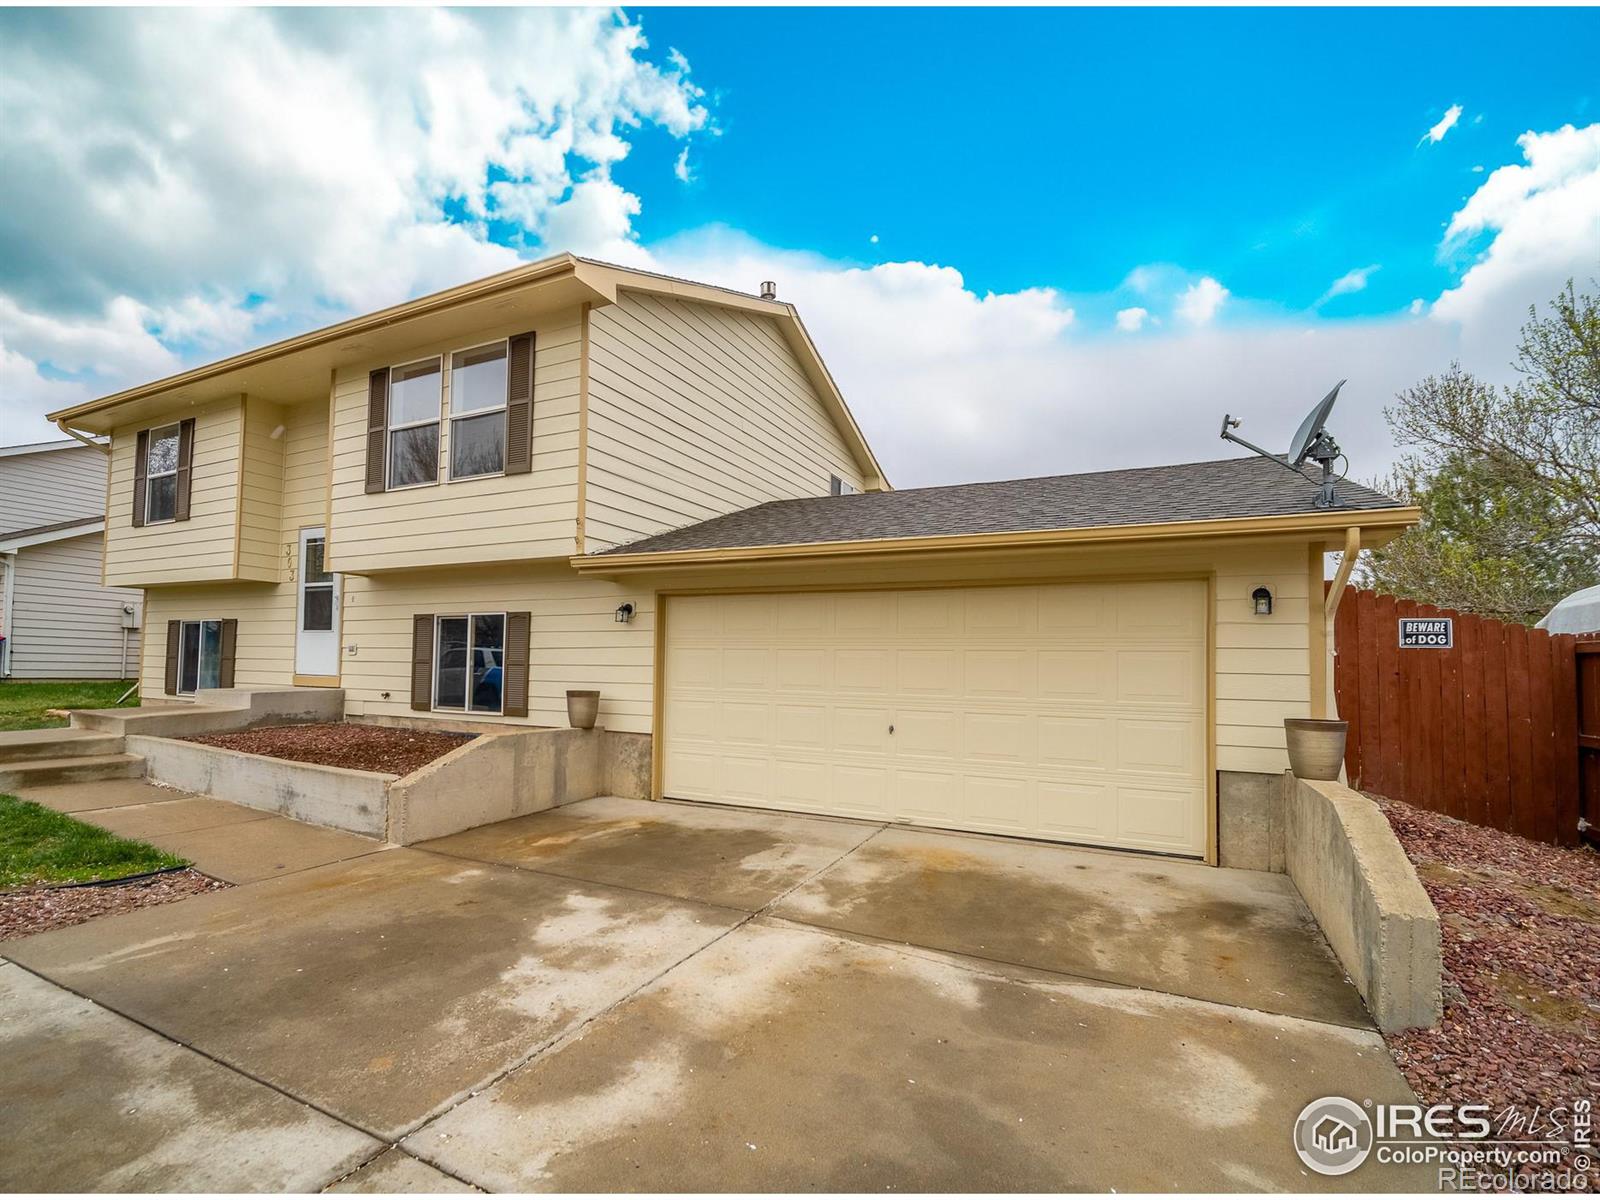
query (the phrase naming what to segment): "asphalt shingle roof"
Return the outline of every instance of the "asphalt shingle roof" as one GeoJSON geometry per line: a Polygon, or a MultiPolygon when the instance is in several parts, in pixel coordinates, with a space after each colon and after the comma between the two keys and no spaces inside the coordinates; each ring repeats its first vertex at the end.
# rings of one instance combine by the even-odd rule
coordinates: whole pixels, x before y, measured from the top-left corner
{"type": "MultiPolygon", "coordinates": [[[[1313,512],[1317,485],[1257,456],[1208,462],[840,496],[824,496],[770,502],[614,548],[603,554],[628,554],[939,536],[1015,533],[1029,531],[1272,516],[1313,512]]],[[[1355,509],[1398,508],[1401,502],[1356,483],[1340,480],[1334,492],[1343,506],[1355,509]]]]}

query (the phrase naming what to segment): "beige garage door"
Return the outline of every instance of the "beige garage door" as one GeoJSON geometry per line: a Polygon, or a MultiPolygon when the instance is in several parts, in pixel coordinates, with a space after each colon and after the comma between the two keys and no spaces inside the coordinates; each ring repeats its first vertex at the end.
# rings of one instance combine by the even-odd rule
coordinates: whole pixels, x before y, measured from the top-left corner
{"type": "Polygon", "coordinates": [[[677,597],[667,607],[663,784],[667,796],[1199,856],[1205,853],[1205,585],[1199,580],[1015,587],[677,597]]]}

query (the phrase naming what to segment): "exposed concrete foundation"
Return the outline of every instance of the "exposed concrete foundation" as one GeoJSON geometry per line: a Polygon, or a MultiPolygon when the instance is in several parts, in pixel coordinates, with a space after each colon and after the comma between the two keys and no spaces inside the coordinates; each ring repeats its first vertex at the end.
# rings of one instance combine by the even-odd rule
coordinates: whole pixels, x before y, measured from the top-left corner
{"type": "Polygon", "coordinates": [[[602,729],[586,730],[545,728],[516,731],[499,727],[389,786],[386,838],[397,844],[411,844],[609,793],[639,799],[649,794],[649,736],[611,733],[602,729]]]}
{"type": "Polygon", "coordinates": [[[1285,871],[1283,780],[1277,775],[1249,772],[1219,771],[1217,776],[1218,820],[1218,866],[1234,868],[1278,872],[1285,871]]]}
{"type": "Polygon", "coordinates": [[[313,688],[235,688],[201,690],[193,703],[162,703],[128,709],[73,710],[70,718],[72,727],[110,733],[179,737],[277,725],[340,721],[344,715],[343,689],[313,688]]]}
{"type": "Polygon", "coordinates": [[[1391,1031],[1436,1025],[1442,1013],[1440,929],[1438,916],[1395,835],[1374,803],[1339,783],[1299,780],[1287,772],[1283,778],[1286,868],[1382,1030],[1391,1031]]]}
{"type": "Polygon", "coordinates": [[[286,760],[162,737],[131,735],[125,740],[131,752],[144,757],[147,777],[161,783],[257,809],[283,814],[298,820],[380,838],[385,836],[388,785],[396,776],[286,760]]]}

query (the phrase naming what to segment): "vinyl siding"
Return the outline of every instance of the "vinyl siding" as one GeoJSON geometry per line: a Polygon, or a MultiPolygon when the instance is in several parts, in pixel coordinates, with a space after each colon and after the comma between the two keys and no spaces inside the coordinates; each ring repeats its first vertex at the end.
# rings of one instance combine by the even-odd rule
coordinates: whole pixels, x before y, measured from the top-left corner
{"type": "Polygon", "coordinates": [[[299,529],[324,526],[327,518],[328,403],[324,400],[289,408],[285,414],[284,450],[280,541],[297,545],[299,529]]]}
{"type": "Polygon", "coordinates": [[[73,519],[102,516],[105,510],[106,484],[106,455],[83,445],[65,449],[0,457],[0,533],[41,526],[73,519]]]}
{"type": "Polygon", "coordinates": [[[589,405],[584,550],[589,553],[770,500],[828,494],[830,474],[860,489],[860,471],[772,318],[685,301],[623,291],[617,304],[594,310],[590,318],[589,405]]]}
{"type": "Polygon", "coordinates": [[[163,692],[167,621],[234,618],[239,621],[235,665],[235,686],[288,686],[292,683],[294,659],[295,592],[294,586],[239,582],[205,586],[153,588],[146,591],[145,628],[147,633],[141,663],[141,695],[146,698],[160,697],[163,692]]]}
{"type": "MultiPolygon", "coordinates": [[[[416,613],[531,612],[529,717],[501,718],[470,714],[472,720],[543,726],[566,726],[565,691],[594,688],[601,691],[599,723],[610,730],[650,733],[654,630],[652,595],[640,588],[581,578],[565,567],[484,567],[468,573],[390,574],[345,578],[342,679],[348,716],[421,717],[409,707],[412,618],[416,613]],[[626,600],[636,606],[635,618],[628,625],[615,622],[614,610],[626,600]]],[[[442,715],[461,720],[460,712],[442,715]]]]}
{"type": "Polygon", "coordinates": [[[241,579],[264,582],[278,582],[283,574],[284,561],[281,552],[282,514],[284,487],[285,435],[271,436],[285,423],[284,409],[255,397],[246,397],[244,405],[244,439],[240,476],[240,498],[238,564],[237,577],[241,579]]]}
{"type": "Polygon", "coordinates": [[[243,398],[235,397],[172,415],[171,420],[192,416],[196,420],[192,475],[190,520],[134,528],[132,521],[137,432],[165,421],[118,428],[113,434],[107,535],[106,584],[132,586],[230,579],[235,574],[243,398]]]}
{"type": "MultiPolygon", "coordinates": [[[[579,310],[574,308],[537,321],[532,440],[532,472],[525,474],[448,482],[449,421],[441,427],[439,484],[375,494],[364,492],[368,371],[389,363],[374,363],[340,371],[335,379],[331,551],[335,568],[342,572],[370,572],[562,557],[574,553],[576,528],[581,324],[579,310]]],[[[445,357],[442,409],[449,413],[449,353],[527,330],[526,318],[504,327],[487,329],[479,336],[417,347],[395,364],[440,355],[445,357]]]]}
{"type": "MultiPolygon", "coordinates": [[[[143,605],[140,592],[100,586],[102,538],[98,533],[23,548],[18,552],[11,627],[6,632],[11,677],[21,679],[115,679],[124,677],[124,631],[121,625],[123,604],[143,605]]],[[[127,632],[126,674],[131,677],[139,664],[139,631],[127,632]]]]}

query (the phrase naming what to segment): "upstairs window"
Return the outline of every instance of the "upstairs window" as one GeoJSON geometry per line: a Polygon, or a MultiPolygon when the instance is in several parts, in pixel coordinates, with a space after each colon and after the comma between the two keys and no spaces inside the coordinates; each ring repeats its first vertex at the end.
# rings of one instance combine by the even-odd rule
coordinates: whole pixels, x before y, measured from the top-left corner
{"type": "Polygon", "coordinates": [[[395,489],[437,483],[441,413],[441,360],[434,358],[390,369],[388,395],[388,488],[395,489]]]}
{"type": "Polygon", "coordinates": [[[501,342],[457,352],[452,355],[450,378],[450,478],[454,480],[500,474],[504,471],[507,416],[507,342],[501,342]]]}
{"type": "Polygon", "coordinates": [[[180,424],[175,424],[151,430],[149,434],[144,524],[162,523],[175,520],[177,514],[178,474],[180,443],[180,424]]]}

